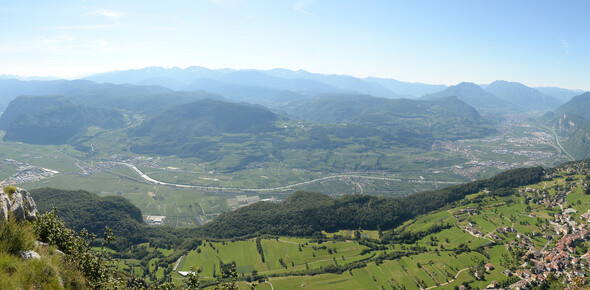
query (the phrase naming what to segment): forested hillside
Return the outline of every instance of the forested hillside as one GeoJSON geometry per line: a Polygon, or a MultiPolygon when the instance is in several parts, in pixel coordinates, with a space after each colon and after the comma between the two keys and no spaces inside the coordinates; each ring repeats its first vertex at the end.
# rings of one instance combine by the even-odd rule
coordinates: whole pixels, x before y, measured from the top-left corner
{"type": "Polygon", "coordinates": [[[323,230],[332,231],[343,229],[353,230],[360,228],[371,230],[381,229],[386,230],[391,229],[416,216],[445,206],[483,189],[487,189],[493,192],[499,190],[534,183],[540,181],[544,173],[543,168],[538,167],[506,171],[492,178],[445,188],[440,190],[423,192],[399,198],[393,198],[364,195],[344,195],[338,198],[334,199],[318,193],[296,192],[283,203],[279,204],[267,203],[259,203],[223,214],[217,219],[196,230],[200,235],[221,238],[250,237],[264,234],[298,236],[310,236],[323,230]]]}
{"type": "Polygon", "coordinates": [[[85,229],[92,233],[96,234],[100,237],[103,233],[106,227],[111,228],[115,235],[119,237],[119,242],[125,242],[131,240],[136,235],[139,228],[145,227],[141,211],[126,199],[118,196],[110,196],[100,197],[96,194],[80,190],[74,191],[49,188],[32,189],[30,192],[38,207],[40,213],[50,212],[53,208],[57,208],[59,217],[64,220],[67,226],[77,231],[85,229]]]}
{"type": "Polygon", "coordinates": [[[568,138],[563,146],[574,158],[579,159],[588,158],[590,154],[590,94],[589,92],[573,97],[571,100],[560,106],[553,112],[546,114],[545,118],[559,135],[568,138]]]}
{"type": "Polygon", "coordinates": [[[83,134],[86,129],[91,126],[97,126],[104,129],[114,129],[123,128],[127,123],[125,116],[120,112],[114,109],[89,107],[82,105],[69,105],[67,103],[63,105],[53,105],[45,108],[35,114],[22,114],[14,119],[8,126],[4,140],[11,141],[19,141],[34,144],[67,144],[76,135],[83,134]]]}
{"type": "Polygon", "coordinates": [[[148,136],[152,137],[154,141],[158,139],[172,141],[180,137],[189,139],[194,137],[211,136],[215,136],[224,133],[249,133],[254,134],[276,130],[276,128],[273,123],[279,116],[263,108],[247,104],[240,104],[211,100],[202,100],[195,102],[181,105],[173,107],[143,122],[132,134],[132,136],[139,137],[148,136]]]}
{"type": "Polygon", "coordinates": [[[407,138],[413,138],[426,140],[431,139],[442,139],[451,140],[459,138],[473,138],[479,136],[485,136],[493,131],[488,125],[487,121],[472,107],[452,96],[434,100],[423,101],[404,99],[394,100],[361,95],[330,94],[332,95],[321,95],[314,99],[301,101],[284,110],[297,117],[311,121],[330,124],[354,124],[377,129],[402,139],[407,138]]]}

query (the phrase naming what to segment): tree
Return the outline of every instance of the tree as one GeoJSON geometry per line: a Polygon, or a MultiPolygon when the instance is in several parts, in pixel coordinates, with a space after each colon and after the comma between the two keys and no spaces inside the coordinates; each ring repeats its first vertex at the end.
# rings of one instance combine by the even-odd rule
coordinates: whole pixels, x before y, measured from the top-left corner
{"type": "Polygon", "coordinates": [[[191,289],[191,290],[199,288],[200,284],[198,273],[200,269],[196,266],[192,265],[190,269],[191,271],[187,274],[187,278],[185,282],[187,286],[187,289],[191,289]]]}
{"type": "Polygon", "coordinates": [[[236,285],[237,279],[237,274],[236,267],[235,263],[232,262],[230,265],[229,273],[223,272],[222,274],[222,278],[227,279],[227,281],[221,283],[217,285],[216,285],[214,289],[219,290],[237,290],[238,288],[237,283],[236,285]]]}

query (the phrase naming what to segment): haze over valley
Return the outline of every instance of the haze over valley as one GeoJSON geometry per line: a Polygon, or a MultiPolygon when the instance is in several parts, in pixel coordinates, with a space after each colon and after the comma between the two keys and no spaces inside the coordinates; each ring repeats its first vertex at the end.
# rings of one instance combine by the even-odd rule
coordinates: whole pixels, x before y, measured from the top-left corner
{"type": "Polygon", "coordinates": [[[588,3],[580,0],[566,3],[530,1],[436,1],[230,0],[126,1],[62,0],[30,4],[9,0],[0,5],[0,289],[514,289],[587,289],[590,284],[590,119],[588,3]]]}
{"type": "Polygon", "coordinates": [[[52,187],[86,190],[103,194],[118,194],[129,199],[142,209],[144,215],[166,216],[171,226],[186,227],[195,226],[214,219],[219,213],[249,204],[241,200],[283,200],[295,190],[316,191],[335,196],[346,193],[399,196],[492,176],[504,170],[526,166],[552,166],[574,158],[584,158],[587,151],[582,142],[567,142],[572,138],[581,138],[585,116],[579,104],[587,95],[581,94],[563,103],[556,97],[518,83],[497,81],[485,86],[463,83],[448,87],[402,82],[391,79],[361,79],[343,75],[326,75],[280,69],[266,71],[225,69],[217,70],[195,67],[168,69],[152,67],[144,69],[112,72],[89,76],[83,80],[27,81],[12,79],[1,80],[3,102],[8,104],[0,118],[6,157],[5,184],[19,184],[29,188],[52,187]],[[96,181],[111,179],[112,188],[96,188],[96,181]],[[27,147],[20,159],[14,152],[14,147],[27,147]],[[40,168],[36,174],[31,174],[31,168],[40,168]],[[408,95],[420,91],[423,95],[408,95]]]}

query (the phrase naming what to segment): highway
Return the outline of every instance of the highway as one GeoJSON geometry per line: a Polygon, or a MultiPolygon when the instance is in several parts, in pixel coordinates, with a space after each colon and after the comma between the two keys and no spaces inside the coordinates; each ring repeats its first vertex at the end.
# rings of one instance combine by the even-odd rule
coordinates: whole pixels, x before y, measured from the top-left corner
{"type": "Polygon", "coordinates": [[[245,191],[264,192],[287,191],[299,186],[306,185],[322,181],[343,178],[359,178],[375,180],[380,180],[398,182],[419,183],[442,184],[448,185],[459,184],[462,182],[442,181],[437,181],[417,179],[411,179],[393,178],[369,176],[365,176],[348,174],[334,175],[310,180],[288,185],[268,188],[249,188],[227,187],[206,186],[198,185],[192,185],[180,184],[165,182],[153,179],[139,169],[135,165],[128,163],[118,162],[118,164],[124,165],[130,168],[138,174],[143,179],[154,184],[178,187],[183,188],[192,188],[207,191],[245,191]]]}
{"type": "Polygon", "coordinates": [[[547,128],[545,128],[553,133],[556,143],[561,150],[572,160],[570,161],[575,161],[575,158],[574,158],[563,148],[555,131],[551,129],[547,128]]]}

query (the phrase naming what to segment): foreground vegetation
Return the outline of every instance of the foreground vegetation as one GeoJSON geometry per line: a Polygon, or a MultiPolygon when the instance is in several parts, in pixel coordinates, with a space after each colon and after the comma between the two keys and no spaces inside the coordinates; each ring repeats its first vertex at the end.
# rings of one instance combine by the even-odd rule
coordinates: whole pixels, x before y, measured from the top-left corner
{"type": "Polygon", "coordinates": [[[107,261],[101,254],[94,251],[90,248],[93,238],[84,231],[77,233],[67,228],[56,218],[55,214],[49,213],[40,216],[36,222],[18,221],[12,218],[0,223],[0,289],[57,289],[61,288],[72,289],[111,287],[119,287],[123,285],[120,275],[108,266],[107,261]],[[25,259],[21,257],[28,251],[34,251],[40,255],[38,259],[34,257],[25,259]]]}

